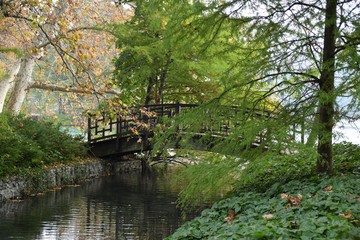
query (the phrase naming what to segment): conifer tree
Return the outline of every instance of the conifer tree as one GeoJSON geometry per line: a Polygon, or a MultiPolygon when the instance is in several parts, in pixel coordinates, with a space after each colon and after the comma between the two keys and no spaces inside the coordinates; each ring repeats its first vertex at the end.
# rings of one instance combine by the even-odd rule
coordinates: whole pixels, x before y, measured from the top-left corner
{"type": "MultiPolygon", "coordinates": [[[[133,18],[124,24],[118,25],[114,23],[114,31],[117,38],[117,46],[119,50],[119,54],[114,61],[116,69],[114,73],[115,80],[123,92],[123,96],[127,96],[127,101],[138,104],[182,102],[191,103],[203,103],[218,95],[225,85],[221,80],[221,72],[225,71],[228,59],[236,55],[229,53],[218,55],[219,45],[214,45],[205,52],[201,52],[200,47],[205,43],[201,39],[191,42],[174,32],[175,25],[179,24],[176,13],[181,12],[188,15],[192,13],[194,6],[187,2],[151,1],[140,1],[131,1],[131,6],[135,8],[133,18]]],[[[220,42],[226,37],[222,36],[220,42]]]]}
{"type": "MultiPolygon", "coordinates": [[[[306,123],[307,126],[312,126],[309,132],[317,134],[317,149],[318,155],[317,172],[332,175],[332,144],[334,124],[340,119],[346,117],[349,109],[341,109],[337,106],[336,98],[347,95],[353,99],[351,109],[357,109],[358,103],[358,93],[353,88],[359,85],[358,77],[359,63],[359,20],[360,4],[352,1],[323,0],[303,1],[265,1],[253,0],[249,1],[237,0],[235,1],[195,1],[197,19],[187,18],[187,30],[191,27],[193,36],[202,38],[207,37],[207,46],[212,44],[224,28],[231,30],[239,44],[237,50],[240,56],[248,56],[244,59],[239,56],[239,61],[229,69],[228,73],[236,69],[236,74],[226,75],[231,83],[223,93],[222,97],[234,91],[241,92],[251,92],[251,94],[237,94],[238,104],[251,103],[254,109],[259,109],[258,104],[264,100],[277,102],[271,108],[280,116],[272,131],[273,135],[285,121],[287,125],[306,123]],[[254,86],[257,94],[254,94],[254,86]]],[[[265,120],[262,124],[267,124],[265,120]]]]}
{"type": "MultiPolygon", "coordinates": [[[[169,47],[164,53],[171,53],[174,62],[179,61],[173,57],[181,51],[186,53],[191,52],[195,57],[182,59],[181,63],[204,64],[210,72],[214,70],[213,62],[217,62],[217,68],[221,65],[219,59],[226,59],[217,73],[222,73],[214,77],[210,74],[204,75],[208,81],[220,83],[218,94],[213,94],[203,109],[199,108],[187,119],[181,119],[181,124],[200,129],[205,125],[237,118],[235,127],[226,140],[212,143],[218,150],[229,153],[237,149],[247,148],[262,134],[267,134],[265,147],[278,147],[280,152],[288,149],[293,139],[289,140],[289,134],[293,134],[292,126],[306,126],[305,132],[308,136],[307,144],[311,146],[316,143],[318,153],[317,172],[332,175],[332,150],[333,128],[338,120],[349,117],[349,113],[358,108],[359,98],[357,88],[359,84],[359,50],[360,38],[359,25],[360,3],[352,1],[324,0],[302,1],[286,1],[238,0],[230,1],[204,0],[190,1],[183,1],[137,1],[135,7],[146,6],[149,13],[155,9],[162,9],[166,15],[165,22],[158,19],[158,26],[164,26],[161,37],[164,46],[169,47]],[[352,101],[348,109],[339,108],[336,99],[344,96],[351,97],[352,101]],[[230,114],[226,108],[220,106],[225,105],[237,105],[243,113],[230,114]],[[256,118],[259,109],[266,111],[273,118],[256,118]],[[243,141],[239,143],[239,135],[243,141]]],[[[187,80],[183,78],[177,82],[178,86],[187,80]]],[[[304,133],[300,142],[305,143],[304,133]]],[[[180,72],[192,72],[182,68],[180,72]]],[[[151,58],[153,63],[160,62],[151,58]]],[[[197,81],[192,76],[191,81],[197,81]]]]}

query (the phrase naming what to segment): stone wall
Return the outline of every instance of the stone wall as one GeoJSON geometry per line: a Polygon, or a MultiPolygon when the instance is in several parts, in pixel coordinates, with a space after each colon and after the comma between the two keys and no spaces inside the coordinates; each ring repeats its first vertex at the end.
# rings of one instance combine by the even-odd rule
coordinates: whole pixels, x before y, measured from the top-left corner
{"type": "Polygon", "coordinates": [[[142,162],[138,159],[125,158],[120,160],[111,160],[91,159],[81,162],[42,170],[32,171],[30,170],[20,176],[14,176],[2,179],[0,179],[0,202],[12,199],[21,199],[31,195],[67,185],[73,185],[78,184],[88,179],[117,174],[124,172],[137,171],[141,171],[142,167],[142,162]]]}

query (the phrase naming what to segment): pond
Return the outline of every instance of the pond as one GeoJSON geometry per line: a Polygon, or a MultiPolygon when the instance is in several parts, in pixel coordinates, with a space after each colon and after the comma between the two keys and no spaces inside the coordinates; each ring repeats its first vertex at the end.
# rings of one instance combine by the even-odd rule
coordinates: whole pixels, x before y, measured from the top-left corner
{"type": "Polygon", "coordinates": [[[147,239],[151,240],[162,239],[175,231],[183,222],[180,210],[176,208],[176,199],[177,193],[171,190],[165,180],[148,174],[134,173],[129,173],[120,175],[105,177],[93,180],[80,186],[68,187],[42,195],[33,197],[20,202],[8,202],[0,205],[0,239],[36,239],[40,240],[51,239],[87,239],[147,239]]]}

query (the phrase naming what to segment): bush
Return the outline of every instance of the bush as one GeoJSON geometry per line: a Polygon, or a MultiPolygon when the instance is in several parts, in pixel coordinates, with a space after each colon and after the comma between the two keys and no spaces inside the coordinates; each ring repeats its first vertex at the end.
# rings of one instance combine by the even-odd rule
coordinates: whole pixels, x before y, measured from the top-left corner
{"type": "Polygon", "coordinates": [[[275,183],[283,184],[291,180],[302,179],[306,177],[315,175],[317,155],[314,148],[302,148],[298,147],[298,149],[295,153],[289,154],[285,154],[269,153],[263,156],[260,156],[250,162],[244,171],[241,172],[239,181],[236,186],[236,192],[257,191],[261,192],[267,190],[275,183]]]}
{"type": "MultiPolygon", "coordinates": [[[[250,191],[261,192],[266,191],[270,193],[275,191],[274,187],[279,186],[293,180],[299,180],[317,176],[316,169],[317,154],[315,149],[300,145],[292,154],[280,154],[273,152],[269,152],[260,154],[254,159],[247,161],[239,158],[213,153],[209,153],[205,154],[198,151],[194,151],[198,158],[197,164],[191,165],[187,168],[179,170],[173,179],[174,185],[182,186],[182,190],[179,196],[178,203],[180,207],[190,209],[202,203],[215,201],[221,199],[221,196],[228,196],[234,193],[238,193],[250,191]]],[[[345,142],[343,143],[334,145],[334,172],[346,174],[349,173],[360,173],[360,146],[345,142]]]]}
{"type": "Polygon", "coordinates": [[[0,114],[0,147],[0,177],[10,174],[18,173],[22,168],[39,167],[56,163],[72,160],[77,157],[85,154],[86,150],[84,146],[77,140],[59,130],[60,126],[47,121],[37,121],[24,117],[14,117],[4,114],[0,114]]]}
{"type": "Polygon", "coordinates": [[[334,144],[333,149],[334,170],[338,173],[360,173],[360,146],[349,142],[341,142],[343,143],[334,144]]]}

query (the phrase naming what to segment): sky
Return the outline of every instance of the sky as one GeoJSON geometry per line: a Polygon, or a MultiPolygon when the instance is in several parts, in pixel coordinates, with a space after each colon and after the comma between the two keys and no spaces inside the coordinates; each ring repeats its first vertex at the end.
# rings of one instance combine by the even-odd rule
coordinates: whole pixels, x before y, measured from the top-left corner
{"type": "Polygon", "coordinates": [[[336,134],[335,133],[334,142],[339,143],[337,142],[345,141],[352,142],[352,143],[360,145],[360,120],[358,120],[353,123],[341,122],[335,126],[334,130],[335,132],[339,132],[343,134],[343,136],[336,136],[336,134]]]}

